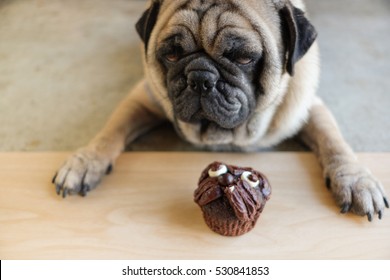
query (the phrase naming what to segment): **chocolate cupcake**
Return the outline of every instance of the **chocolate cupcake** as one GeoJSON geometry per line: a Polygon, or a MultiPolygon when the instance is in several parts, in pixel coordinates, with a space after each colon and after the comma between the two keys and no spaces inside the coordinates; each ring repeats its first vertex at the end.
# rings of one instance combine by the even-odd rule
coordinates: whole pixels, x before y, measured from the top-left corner
{"type": "Polygon", "coordinates": [[[265,205],[271,194],[271,188],[267,179],[263,174],[249,167],[240,167],[219,162],[213,162],[203,171],[199,180],[198,187],[195,191],[194,196],[195,202],[201,207],[206,224],[215,232],[227,236],[239,236],[251,230],[255,225],[265,205]]]}

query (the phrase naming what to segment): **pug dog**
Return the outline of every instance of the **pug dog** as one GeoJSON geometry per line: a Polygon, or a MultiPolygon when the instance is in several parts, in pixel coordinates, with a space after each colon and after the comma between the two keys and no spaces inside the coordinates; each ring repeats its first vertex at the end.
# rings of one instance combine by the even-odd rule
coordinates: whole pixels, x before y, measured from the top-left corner
{"type": "Polygon", "coordinates": [[[57,193],[63,196],[80,194],[84,196],[98,185],[104,175],[110,172],[116,159],[129,143],[163,120],[169,120],[183,139],[198,146],[211,149],[221,146],[228,146],[248,150],[254,147],[266,147],[274,145],[297,134],[315,152],[323,169],[324,179],[342,213],[352,212],[367,217],[370,222],[376,214],[381,219],[385,208],[390,208],[382,185],[369,170],[359,163],[353,151],[343,138],[333,116],[316,93],[319,77],[319,55],[316,30],[307,18],[304,3],[298,0],[153,0],[136,25],[136,29],[142,40],[145,76],[116,109],[104,127],[89,144],[72,154],[53,178],[57,193]]]}

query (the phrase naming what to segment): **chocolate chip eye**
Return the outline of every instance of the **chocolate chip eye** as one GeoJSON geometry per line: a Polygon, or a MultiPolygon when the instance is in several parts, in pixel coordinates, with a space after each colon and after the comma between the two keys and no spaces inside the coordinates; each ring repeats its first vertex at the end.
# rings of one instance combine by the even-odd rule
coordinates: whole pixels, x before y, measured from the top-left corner
{"type": "Polygon", "coordinates": [[[246,171],[242,173],[241,178],[243,181],[247,182],[250,186],[254,188],[259,186],[260,182],[257,176],[256,175],[251,173],[251,172],[246,171]]]}
{"type": "Polygon", "coordinates": [[[220,165],[213,166],[209,169],[208,173],[210,177],[217,177],[224,174],[228,172],[227,166],[222,164],[218,164],[220,165]]]}

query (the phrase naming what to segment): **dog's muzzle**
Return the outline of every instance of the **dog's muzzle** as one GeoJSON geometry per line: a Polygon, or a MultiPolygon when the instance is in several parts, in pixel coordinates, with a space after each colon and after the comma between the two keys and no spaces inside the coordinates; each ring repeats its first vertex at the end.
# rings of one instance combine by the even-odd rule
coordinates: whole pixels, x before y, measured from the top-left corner
{"type": "Polygon", "coordinates": [[[202,56],[189,61],[182,71],[182,78],[172,82],[173,86],[176,90],[173,94],[173,100],[174,110],[177,118],[182,121],[192,123],[212,123],[225,129],[232,129],[243,123],[249,115],[251,108],[251,102],[254,102],[246,92],[247,90],[235,73],[218,65],[209,58],[202,56]]]}

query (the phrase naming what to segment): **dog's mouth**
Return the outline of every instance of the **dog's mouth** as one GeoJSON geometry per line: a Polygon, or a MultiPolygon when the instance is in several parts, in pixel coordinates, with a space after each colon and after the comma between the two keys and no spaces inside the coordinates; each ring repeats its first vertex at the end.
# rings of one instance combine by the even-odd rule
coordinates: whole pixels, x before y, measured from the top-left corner
{"type": "Polygon", "coordinates": [[[192,121],[184,121],[177,117],[177,128],[180,134],[189,136],[184,138],[189,141],[197,144],[216,145],[223,145],[232,143],[234,135],[235,128],[225,128],[218,123],[205,117],[201,114],[197,115],[196,120],[192,119],[192,121]]]}
{"type": "Polygon", "coordinates": [[[249,109],[246,105],[246,100],[243,101],[234,99],[230,100],[224,97],[225,93],[215,92],[212,94],[215,96],[197,96],[192,92],[188,93],[185,89],[182,93],[181,97],[174,100],[174,110],[177,118],[184,122],[195,124],[200,124],[203,130],[207,128],[210,124],[213,124],[224,129],[233,129],[243,123],[249,114],[249,109]]]}
{"type": "Polygon", "coordinates": [[[201,119],[200,124],[200,131],[201,135],[204,135],[207,131],[210,125],[213,123],[213,125],[217,125],[209,120],[205,119],[201,119]]]}
{"type": "Polygon", "coordinates": [[[227,129],[222,127],[215,122],[206,119],[202,119],[200,122],[200,138],[201,138],[203,142],[210,143],[226,144],[231,142],[234,133],[234,129],[227,129]]]}
{"type": "Polygon", "coordinates": [[[234,129],[234,127],[225,127],[224,124],[217,121],[213,119],[208,117],[204,112],[200,111],[198,113],[194,114],[189,123],[198,124],[200,127],[200,131],[201,135],[204,135],[212,130],[214,130],[225,131],[234,129]]]}

